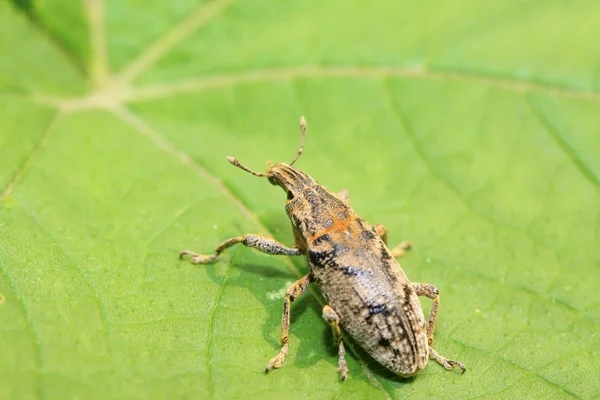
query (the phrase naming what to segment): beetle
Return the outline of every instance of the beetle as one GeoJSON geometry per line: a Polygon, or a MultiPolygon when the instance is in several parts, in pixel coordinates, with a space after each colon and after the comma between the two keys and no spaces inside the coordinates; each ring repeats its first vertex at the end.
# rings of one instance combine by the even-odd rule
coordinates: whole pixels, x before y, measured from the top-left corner
{"type": "Polygon", "coordinates": [[[380,364],[402,377],[409,377],[424,369],[430,357],[449,370],[456,366],[465,372],[466,368],[462,363],[443,357],[431,347],[434,342],[434,331],[439,305],[439,290],[431,284],[410,282],[396,259],[410,249],[410,243],[405,242],[390,250],[387,246],[387,228],[383,225],[371,225],[356,214],[349,204],[347,192],[334,194],[307,174],[293,166],[303,152],[307,121],[302,116],[300,120],[301,136],[300,146],[291,164],[279,163],[270,166],[266,173],[251,170],[233,157],[226,157],[231,164],[257,177],[266,177],[271,184],[281,187],[287,195],[285,210],[291,222],[295,241],[295,247],[288,247],[273,239],[253,234],[246,234],[228,239],[217,246],[213,254],[205,255],[186,250],[180,252],[180,258],[190,254],[192,264],[209,264],[229,247],[239,243],[268,254],[307,257],[310,273],[290,285],[285,294],[282,317],[281,348],[278,354],[267,362],[265,372],[281,367],[288,353],[291,303],[304,293],[311,283],[316,283],[327,303],[322,309],[322,316],[331,327],[338,346],[338,371],[343,381],[347,378],[348,369],[340,326],[380,364]],[[425,296],[433,300],[427,325],[418,296],[425,296]]]}

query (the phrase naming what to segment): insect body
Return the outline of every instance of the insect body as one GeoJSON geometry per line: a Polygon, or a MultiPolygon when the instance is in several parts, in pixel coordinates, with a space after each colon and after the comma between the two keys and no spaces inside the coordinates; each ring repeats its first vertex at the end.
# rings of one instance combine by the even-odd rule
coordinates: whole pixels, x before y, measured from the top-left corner
{"type": "Polygon", "coordinates": [[[254,175],[267,178],[274,185],[280,186],[287,194],[286,212],[291,221],[295,240],[295,248],[290,248],[272,239],[250,234],[229,239],[217,246],[213,255],[203,255],[188,251],[181,252],[181,256],[190,254],[192,263],[206,264],[213,261],[228,247],[240,243],[269,254],[306,256],[311,272],[291,285],[286,292],[282,320],[282,347],[279,353],[267,363],[266,371],[281,366],[288,353],[290,306],[313,282],[317,284],[327,302],[323,309],[323,317],[331,326],[338,345],[338,370],[343,381],[347,376],[348,370],[340,327],[344,328],[373,358],[396,374],[406,377],[413,375],[425,367],[429,358],[433,358],[447,369],[457,366],[464,372],[466,368],[460,362],[446,359],[431,347],[434,341],[433,334],[439,303],[439,292],[433,285],[410,282],[395,258],[403,255],[411,246],[406,242],[391,250],[387,249],[387,229],[382,225],[372,226],[356,214],[347,202],[347,194],[334,194],[303,172],[292,166],[302,152],[306,128],[306,121],[301,117],[302,138],[300,148],[291,164],[280,163],[271,166],[266,173],[252,171],[233,157],[226,157],[230,163],[254,175]],[[418,296],[427,296],[433,300],[433,305],[426,325],[418,296]]]}

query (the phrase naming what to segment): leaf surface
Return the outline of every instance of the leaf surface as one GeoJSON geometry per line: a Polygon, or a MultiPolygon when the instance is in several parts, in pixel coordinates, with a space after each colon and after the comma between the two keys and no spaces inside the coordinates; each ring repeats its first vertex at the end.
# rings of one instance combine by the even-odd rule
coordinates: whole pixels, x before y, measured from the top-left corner
{"type": "Polygon", "coordinates": [[[373,1],[271,3],[251,1],[148,3],[91,0],[48,3],[16,0],[0,7],[0,154],[0,398],[326,398],[599,398],[600,392],[600,159],[598,45],[600,10],[593,1],[497,2],[458,1],[452,4],[373,1]],[[349,189],[354,210],[374,224],[386,224],[392,244],[410,238],[415,249],[400,262],[412,281],[432,283],[442,292],[435,350],[468,366],[468,373],[449,372],[433,362],[415,378],[399,379],[382,369],[348,337],[350,378],[341,384],[336,373],[337,355],[330,330],[320,317],[324,302],[316,287],[293,304],[290,353],[282,369],[264,376],[264,364],[278,352],[282,301],[286,287],[308,272],[305,260],[268,256],[246,248],[233,248],[212,265],[195,266],[176,257],[183,248],[209,253],[219,241],[244,233],[259,233],[293,244],[281,190],[230,166],[223,157],[230,154],[257,171],[266,168],[265,161],[290,162],[298,145],[298,116],[307,116],[309,127],[305,150],[297,165],[333,191],[349,189]]]}

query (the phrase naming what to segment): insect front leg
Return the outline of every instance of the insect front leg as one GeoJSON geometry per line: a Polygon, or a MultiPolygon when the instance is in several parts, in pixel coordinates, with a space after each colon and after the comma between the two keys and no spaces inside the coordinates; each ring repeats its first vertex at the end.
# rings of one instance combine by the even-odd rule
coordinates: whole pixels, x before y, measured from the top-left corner
{"type": "Polygon", "coordinates": [[[270,372],[268,371],[274,368],[280,368],[284,361],[288,353],[289,332],[290,318],[290,312],[291,302],[298,298],[301,294],[305,292],[312,280],[312,276],[309,274],[295,282],[287,289],[285,297],[282,318],[282,326],[281,339],[282,347],[278,355],[272,358],[266,365],[265,372],[270,372]]]}
{"type": "MultiPolygon", "coordinates": [[[[409,241],[403,241],[397,246],[390,250],[392,255],[397,258],[401,257],[405,255],[407,251],[411,249],[412,245],[409,241]]],[[[386,227],[382,224],[376,224],[375,227],[377,234],[381,237],[387,247],[388,237],[388,231],[386,227]]]]}
{"type": "Polygon", "coordinates": [[[341,375],[341,380],[346,380],[348,373],[348,367],[346,361],[345,354],[345,349],[343,345],[343,342],[339,325],[339,317],[337,313],[329,306],[325,305],[322,312],[323,319],[332,327],[333,334],[338,344],[338,365],[337,370],[341,375]]]}
{"type": "Polygon", "coordinates": [[[425,296],[432,299],[432,308],[429,315],[428,322],[427,333],[430,357],[435,359],[436,361],[450,371],[455,365],[462,369],[463,374],[466,370],[466,367],[461,363],[457,361],[447,359],[436,352],[431,346],[434,342],[434,331],[439,305],[439,291],[435,286],[424,283],[412,283],[413,288],[418,296],[425,296]]]}
{"type": "Polygon", "coordinates": [[[290,248],[275,240],[257,235],[253,234],[247,234],[228,239],[216,247],[213,254],[205,255],[186,250],[182,251],[180,254],[180,258],[186,255],[191,255],[192,257],[190,261],[195,264],[207,264],[212,262],[226,249],[236,244],[241,243],[246,246],[255,248],[264,253],[275,255],[282,255],[295,256],[304,254],[298,248],[290,248]]]}

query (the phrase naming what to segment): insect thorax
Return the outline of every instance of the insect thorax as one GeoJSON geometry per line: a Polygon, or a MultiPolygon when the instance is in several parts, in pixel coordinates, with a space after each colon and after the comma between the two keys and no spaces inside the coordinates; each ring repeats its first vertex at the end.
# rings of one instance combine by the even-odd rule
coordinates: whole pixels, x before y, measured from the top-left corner
{"type": "Polygon", "coordinates": [[[315,238],[332,230],[337,230],[344,229],[344,225],[350,223],[356,215],[347,203],[334,195],[321,185],[316,185],[307,188],[293,200],[287,203],[286,207],[286,211],[292,223],[296,236],[301,236],[305,243],[311,241],[315,238]]]}

